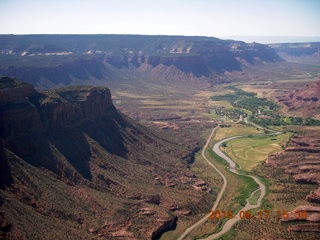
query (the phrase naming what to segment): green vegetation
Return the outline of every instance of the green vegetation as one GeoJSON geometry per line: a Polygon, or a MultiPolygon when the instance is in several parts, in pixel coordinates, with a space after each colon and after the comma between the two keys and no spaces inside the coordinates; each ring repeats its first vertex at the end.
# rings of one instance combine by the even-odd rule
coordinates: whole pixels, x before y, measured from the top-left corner
{"type": "Polygon", "coordinates": [[[288,133],[275,136],[256,136],[252,135],[245,138],[235,139],[228,142],[228,146],[226,149],[226,153],[240,165],[242,169],[246,171],[250,171],[256,166],[267,158],[271,154],[278,151],[281,151],[283,146],[287,143],[292,133],[288,133]]]}
{"type": "Polygon", "coordinates": [[[256,190],[258,191],[254,192],[248,200],[251,205],[252,203],[252,205],[257,203],[257,201],[259,198],[261,194],[261,191],[260,190],[256,190]]]}
{"type": "Polygon", "coordinates": [[[226,127],[217,129],[217,131],[215,136],[215,140],[219,141],[228,137],[240,135],[251,134],[258,134],[262,132],[260,130],[253,127],[248,127],[244,125],[234,124],[227,128],[226,127]]]}
{"type": "Polygon", "coordinates": [[[265,98],[258,98],[255,93],[247,92],[244,91],[235,87],[226,87],[234,92],[221,95],[211,97],[211,100],[218,101],[228,101],[236,109],[228,109],[224,107],[215,107],[213,110],[216,115],[221,116],[226,116],[232,119],[239,119],[241,115],[244,117],[249,116],[245,110],[249,111],[253,114],[249,118],[250,121],[264,127],[273,126],[297,125],[312,126],[320,126],[320,120],[311,118],[293,117],[287,117],[281,116],[276,113],[279,107],[274,102],[270,101],[265,98]]]}
{"type": "MultiPolygon", "coordinates": [[[[240,189],[239,187],[238,193],[236,197],[234,197],[232,202],[237,203],[236,205],[239,206],[244,206],[246,203],[246,199],[249,198],[253,191],[254,191],[258,188],[258,184],[251,178],[246,176],[237,175],[238,180],[242,182],[240,189]]],[[[209,149],[208,152],[209,156],[214,159],[218,162],[222,164],[226,167],[227,165],[226,161],[219,156],[211,149],[209,149]]],[[[235,212],[238,210],[238,207],[231,209],[231,210],[235,212]]]]}
{"type": "Polygon", "coordinates": [[[262,199],[261,205],[260,209],[266,210],[269,209],[273,209],[274,207],[270,202],[270,201],[264,198],[265,199],[262,199]]]}
{"type": "Polygon", "coordinates": [[[217,101],[229,101],[233,107],[240,108],[248,110],[254,114],[261,112],[269,112],[278,109],[278,106],[274,103],[264,98],[257,98],[255,93],[246,92],[240,89],[238,89],[234,87],[230,87],[228,88],[232,90],[235,92],[222,95],[220,95],[211,97],[212,100],[217,101]]]}
{"type": "MultiPolygon", "coordinates": [[[[241,206],[245,206],[246,202],[246,199],[249,198],[253,191],[255,191],[259,187],[257,183],[250,177],[244,176],[239,175],[238,177],[240,181],[241,179],[243,183],[238,191],[239,195],[233,199],[233,202],[239,203],[241,206]]],[[[234,211],[235,213],[235,209],[231,209],[234,211]]]]}
{"type": "Polygon", "coordinates": [[[214,159],[224,166],[227,167],[228,165],[226,161],[215,153],[212,149],[208,149],[208,151],[207,151],[210,157],[214,159]]]}
{"type": "MultiPolygon", "coordinates": [[[[258,188],[258,184],[251,178],[246,176],[237,175],[237,178],[243,183],[238,191],[238,195],[233,199],[233,202],[237,203],[243,206],[246,204],[246,199],[250,197],[251,193],[257,189],[258,188]]],[[[227,165],[226,161],[219,156],[210,149],[208,151],[209,156],[225,166],[227,166],[227,165]]],[[[235,211],[238,209],[231,209],[235,211]]]]}
{"type": "Polygon", "coordinates": [[[270,125],[276,126],[293,125],[315,126],[320,126],[320,120],[311,118],[293,117],[283,117],[275,114],[271,114],[266,117],[263,118],[255,116],[250,116],[250,121],[251,121],[261,126],[266,127],[270,125]]]}

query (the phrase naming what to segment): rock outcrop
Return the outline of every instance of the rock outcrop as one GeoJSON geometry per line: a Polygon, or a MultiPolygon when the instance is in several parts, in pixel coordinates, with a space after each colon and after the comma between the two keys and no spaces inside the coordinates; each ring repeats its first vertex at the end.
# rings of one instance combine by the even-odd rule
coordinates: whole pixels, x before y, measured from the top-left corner
{"type": "Polygon", "coordinates": [[[304,117],[314,117],[319,118],[320,110],[320,79],[319,81],[313,82],[308,84],[304,87],[286,95],[282,97],[278,97],[278,101],[284,108],[288,112],[296,115],[300,115],[304,117]]]}
{"type": "MultiPolygon", "coordinates": [[[[99,124],[93,127],[92,122],[98,122],[105,118],[108,119],[116,119],[121,126],[124,122],[113,106],[109,89],[100,87],[76,87],[60,89],[56,91],[37,91],[30,85],[11,78],[0,78],[2,87],[0,91],[1,97],[0,109],[1,113],[0,126],[1,126],[0,137],[4,143],[4,147],[15,153],[30,163],[45,167],[53,171],[58,174],[69,175],[71,168],[65,172],[66,168],[62,166],[57,165],[55,157],[51,156],[50,146],[52,142],[56,142],[56,146],[61,146],[64,152],[68,152],[72,165],[76,170],[72,175],[77,176],[78,171],[84,178],[92,178],[88,166],[88,158],[89,154],[88,150],[67,149],[64,142],[58,139],[66,132],[71,132],[69,138],[65,135],[66,141],[75,141],[76,146],[86,145],[86,141],[83,136],[76,137],[77,133],[73,129],[80,127],[87,128],[86,132],[98,139],[99,124]]],[[[113,142],[105,140],[101,142],[110,152],[122,157],[126,155],[126,150],[121,140],[119,135],[109,133],[109,140],[113,140],[113,142]]],[[[116,129],[115,125],[111,124],[109,128],[116,129]]]]}
{"type": "Polygon", "coordinates": [[[303,183],[320,184],[320,177],[320,160],[319,156],[320,148],[320,143],[319,139],[320,133],[318,130],[308,130],[303,137],[297,134],[291,137],[290,141],[288,145],[283,152],[272,155],[267,159],[266,164],[275,168],[279,168],[283,169],[285,173],[290,174],[295,181],[299,183],[303,183]]]}
{"type": "Polygon", "coordinates": [[[2,77],[1,79],[0,92],[0,106],[8,103],[13,101],[22,100],[22,99],[27,98],[36,94],[36,92],[32,85],[14,80],[12,78],[6,77],[2,77]]]}
{"type": "MultiPolygon", "coordinates": [[[[319,155],[320,145],[320,130],[305,130],[303,134],[304,135],[296,134],[292,136],[288,145],[283,152],[272,155],[266,160],[266,165],[290,175],[297,184],[307,184],[320,185],[320,159],[319,155]]],[[[281,219],[282,222],[296,222],[294,226],[288,227],[289,231],[302,232],[319,232],[320,222],[320,206],[303,205],[298,207],[291,212],[289,212],[287,216],[281,219]],[[300,217],[302,213],[303,217],[300,217]]],[[[315,205],[320,203],[320,192],[318,188],[310,192],[306,197],[306,200],[315,205]]]]}
{"type": "Polygon", "coordinates": [[[320,233],[320,228],[319,224],[300,224],[289,228],[288,230],[294,232],[313,232],[320,233]]]}
{"type": "Polygon", "coordinates": [[[177,217],[172,217],[168,219],[160,219],[157,221],[161,224],[160,225],[156,230],[152,232],[151,237],[152,240],[159,239],[160,236],[166,231],[174,229],[176,225],[177,219],[177,217]]]}
{"type": "Polygon", "coordinates": [[[320,203],[320,188],[317,189],[313,191],[308,195],[307,195],[306,199],[308,202],[315,203],[320,203]]]}
{"type": "Polygon", "coordinates": [[[289,62],[299,63],[304,64],[309,64],[313,65],[318,66],[320,62],[320,42],[305,42],[301,43],[282,43],[270,44],[268,45],[275,49],[278,54],[284,59],[289,62]]]}
{"type": "MultiPolygon", "coordinates": [[[[100,87],[77,87],[60,89],[54,92],[50,91],[42,92],[38,92],[29,84],[22,83],[10,88],[0,89],[0,94],[3,117],[1,120],[1,125],[4,130],[2,137],[14,136],[18,136],[24,132],[16,126],[23,124],[30,124],[27,128],[29,132],[40,131],[46,131],[50,128],[65,128],[74,125],[80,125],[85,122],[107,115],[109,110],[113,107],[111,99],[111,95],[109,89],[100,87]],[[18,118],[17,114],[22,114],[18,118]]],[[[9,78],[1,78],[5,80],[9,78]]]]}
{"type": "Polygon", "coordinates": [[[286,217],[282,217],[281,221],[283,222],[302,221],[308,221],[312,223],[320,223],[320,207],[310,206],[300,206],[288,213],[286,217]]]}
{"type": "Polygon", "coordinates": [[[210,206],[204,203],[199,203],[199,199],[211,199],[210,194],[204,190],[197,191],[192,187],[193,182],[198,182],[202,187],[207,186],[205,182],[195,176],[187,167],[190,153],[188,149],[167,140],[134,122],[116,110],[112,103],[109,88],[87,86],[62,88],[48,91],[38,91],[30,85],[11,78],[0,78],[0,209],[0,238],[21,239],[45,239],[62,238],[66,232],[74,239],[107,238],[143,239],[158,238],[165,231],[174,228],[178,216],[205,211],[210,206]],[[192,181],[181,183],[181,178],[191,175],[192,181]],[[163,179],[157,184],[153,183],[156,175],[163,179]],[[46,230],[46,236],[38,235],[46,230]],[[188,207],[196,205],[191,212],[188,207]],[[184,212],[175,212],[178,208],[184,212]]]}

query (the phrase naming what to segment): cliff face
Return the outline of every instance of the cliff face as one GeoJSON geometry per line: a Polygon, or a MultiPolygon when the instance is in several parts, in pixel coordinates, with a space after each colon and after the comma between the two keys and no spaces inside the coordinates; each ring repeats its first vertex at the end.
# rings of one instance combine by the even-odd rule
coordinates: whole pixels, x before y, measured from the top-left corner
{"type": "Polygon", "coordinates": [[[320,44],[319,42],[309,42],[311,43],[305,42],[307,43],[286,43],[272,44],[268,45],[270,46],[276,50],[278,52],[282,54],[286,54],[292,56],[298,57],[302,56],[319,54],[319,50],[320,44]]]}
{"type": "MultiPolygon", "coordinates": [[[[48,168],[53,171],[60,174],[62,170],[56,164],[55,158],[50,156],[50,145],[52,141],[64,147],[60,138],[66,132],[65,140],[74,141],[75,145],[86,145],[84,137],[76,138],[81,133],[75,129],[80,127],[87,128],[93,135],[97,134],[99,122],[105,119],[111,121],[115,120],[121,125],[123,121],[112,105],[111,96],[109,89],[100,87],[77,87],[60,89],[56,91],[47,91],[41,92],[37,91],[29,84],[21,83],[16,80],[8,78],[2,78],[1,84],[3,87],[0,92],[1,96],[0,109],[2,116],[0,121],[1,129],[1,133],[0,138],[5,140],[5,147],[16,153],[17,152],[21,158],[25,159],[31,163],[48,168]],[[92,126],[94,120],[98,127],[92,126]],[[46,161],[42,161],[45,157],[46,161]]],[[[68,153],[71,159],[77,159],[72,164],[74,168],[86,178],[92,178],[87,165],[88,152],[77,152],[78,150],[69,149],[68,153]]],[[[125,156],[126,151],[122,143],[113,147],[112,142],[103,142],[106,148],[111,152],[116,153],[120,156],[125,156]]],[[[119,136],[109,134],[109,138],[120,143],[119,136]]],[[[113,124],[109,128],[117,128],[113,124]]]]}
{"type": "Polygon", "coordinates": [[[288,43],[270,44],[271,47],[274,48],[277,53],[280,56],[284,59],[289,62],[292,62],[304,64],[309,64],[318,66],[320,63],[320,42],[306,42],[304,43],[288,43]]]}
{"type": "Polygon", "coordinates": [[[19,82],[10,78],[5,77],[1,78],[0,93],[0,106],[2,115],[0,120],[1,122],[1,138],[6,138],[12,136],[23,136],[25,131],[22,130],[26,129],[32,133],[41,127],[40,116],[36,109],[34,105],[27,100],[29,97],[33,97],[39,94],[35,90],[30,84],[19,82]]]}
{"type": "Polygon", "coordinates": [[[191,154],[187,149],[153,133],[149,130],[135,123],[117,111],[112,103],[110,91],[106,88],[85,86],[79,87],[70,87],[47,91],[37,91],[30,85],[11,78],[0,78],[0,171],[0,238],[21,239],[63,239],[66,233],[72,239],[86,239],[103,237],[107,239],[156,239],[165,231],[175,226],[177,219],[184,213],[195,214],[201,211],[209,211],[211,195],[209,186],[203,190],[196,190],[191,186],[200,180],[186,167],[191,154]],[[186,177],[189,182],[183,182],[186,177]]]}
{"type": "Polygon", "coordinates": [[[13,76],[18,79],[22,79],[27,82],[40,87],[43,85],[47,88],[64,85],[68,85],[72,84],[74,80],[79,80],[84,84],[88,84],[87,81],[94,79],[102,79],[104,76],[104,66],[102,62],[96,58],[92,59],[64,58],[64,56],[54,57],[50,56],[42,56],[37,59],[27,59],[28,65],[19,64],[22,59],[14,59],[12,65],[0,64],[0,74],[4,76],[13,76]],[[51,63],[51,58],[54,58],[51,63]]]}
{"type": "Polygon", "coordinates": [[[194,56],[149,56],[147,60],[147,64],[151,65],[154,69],[155,68],[160,65],[163,65],[167,67],[173,66],[185,73],[192,73],[195,77],[199,77],[203,76],[207,77],[210,75],[210,71],[201,57],[196,55],[194,56]]]}
{"type": "MultiPolygon", "coordinates": [[[[23,83],[17,85],[10,88],[6,88],[0,89],[0,104],[3,115],[1,125],[3,129],[3,137],[14,136],[18,136],[24,132],[16,128],[22,123],[31,124],[28,128],[22,127],[32,132],[37,131],[47,131],[51,128],[65,128],[74,125],[79,125],[92,119],[97,119],[106,115],[112,106],[111,95],[109,89],[96,87],[79,87],[60,89],[54,92],[50,91],[39,92],[34,89],[31,85],[23,83]],[[18,118],[16,114],[20,115],[18,118]]],[[[10,80],[10,78],[2,78],[5,80],[10,80]]]]}
{"type": "Polygon", "coordinates": [[[108,113],[112,107],[111,95],[109,89],[96,87],[83,87],[79,88],[69,88],[57,90],[51,96],[51,92],[43,92],[49,95],[45,97],[40,97],[37,103],[41,108],[41,116],[43,120],[45,118],[46,126],[55,127],[68,127],[74,125],[80,125],[81,123],[100,118],[108,114],[108,113]]]}
{"type": "MultiPolygon", "coordinates": [[[[7,76],[16,76],[37,86],[48,88],[59,85],[69,85],[77,81],[84,83],[93,80],[102,80],[113,78],[112,72],[116,72],[118,77],[129,71],[136,73],[137,70],[146,65],[156,68],[163,66],[167,67],[166,71],[175,72],[174,68],[187,75],[192,75],[197,78],[206,77],[210,83],[215,75],[233,71],[241,71],[244,65],[252,65],[282,61],[272,48],[261,44],[248,44],[243,42],[204,37],[162,36],[107,35],[59,35],[15,36],[1,35],[0,40],[0,74],[7,76]]],[[[152,74],[146,77],[152,79],[152,74]]]]}
{"type": "Polygon", "coordinates": [[[3,105],[12,101],[14,101],[18,99],[22,99],[31,96],[35,93],[33,86],[29,84],[16,81],[8,77],[3,77],[2,79],[1,77],[0,96],[0,105],[3,105]]]}

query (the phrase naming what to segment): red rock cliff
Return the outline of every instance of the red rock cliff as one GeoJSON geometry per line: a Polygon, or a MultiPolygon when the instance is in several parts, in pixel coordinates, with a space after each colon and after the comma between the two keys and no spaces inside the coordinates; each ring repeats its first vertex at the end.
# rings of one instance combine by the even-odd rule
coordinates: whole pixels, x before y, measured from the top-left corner
{"type": "Polygon", "coordinates": [[[66,128],[70,126],[81,124],[88,121],[93,120],[106,115],[113,106],[109,89],[100,87],[88,87],[90,86],[66,88],[53,91],[38,92],[31,85],[19,82],[13,79],[7,78],[1,78],[0,101],[0,106],[2,114],[0,121],[1,125],[1,137],[15,137],[32,134],[39,131],[45,131],[49,128],[66,128]]]}

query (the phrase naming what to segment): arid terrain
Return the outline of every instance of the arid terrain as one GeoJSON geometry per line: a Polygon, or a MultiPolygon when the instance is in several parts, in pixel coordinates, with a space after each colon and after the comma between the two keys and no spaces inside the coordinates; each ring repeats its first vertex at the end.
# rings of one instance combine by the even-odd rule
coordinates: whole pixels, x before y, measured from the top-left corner
{"type": "Polygon", "coordinates": [[[287,95],[280,97],[278,97],[278,102],[284,106],[286,112],[292,115],[299,116],[320,118],[320,110],[319,106],[320,96],[320,79],[319,81],[308,84],[302,88],[296,90],[292,92],[287,95]]]}
{"type": "MultiPolygon", "coordinates": [[[[228,170],[227,163],[211,149],[220,140],[234,136],[243,136],[220,145],[221,150],[233,160],[240,172],[258,177],[267,189],[260,206],[250,210],[253,218],[239,220],[221,239],[318,239],[320,232],[319,190],[320,102],[320,71],[316,61],[318,53],[314,44],[296,45],[268,45],[200,37],[113,35],[55,35],[50,38],[46,35],[28,36],[0,35],[0,72],[2,76],[0,94],[1,128],[0,223],[1,237],[5,239],[48,239],[65,237],[71,239],[179,239],[188,228],[208,215],[223,186],[223,177],[208,164],[205,158],[221,172],[228,182],[216,210],[236,213],[249,202],[254,207],[261,193],[252,179],[234,174],[228,170]],[[297,211],[305,211],[308,216],[303,219],[296,219],[297,211]],[[265,211],[270,211],[270,218],[265,217],[265,211]],[[301,64],[306,57],[310,60],[301,64]],[[214,127],[215,133],[209,138],[214,127]]],[[[183,239],[202,239],[219,232],[228,218],[222,217],[214,220],[208,218],[187,234],[183,239]]]]}
{"type": "Polygon", "coordinates": [[[193,214],[208,209],[208,204],[213,197],[211,187],[186,167],[193,159],[192,150],[148,130],[119,113],[112,104],[110,92],[106,87],[74,87],[38,92],[30,85],[11,78],[1,78],[1,137],[2,141],[1,152],[1,225],[2,237],[18,239],[45,239],[60,238],[63,231],[68,231],[68,238],[103,238],[132,239],[157,238],[162,232],[175,226],[177,216],[193,214]],[[50,230],[45,226],[50,225],[50,230]],[[41,234],[45,231],[46,235],[41,234]]]}

